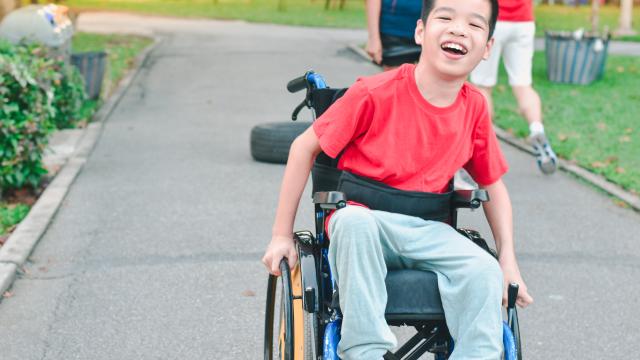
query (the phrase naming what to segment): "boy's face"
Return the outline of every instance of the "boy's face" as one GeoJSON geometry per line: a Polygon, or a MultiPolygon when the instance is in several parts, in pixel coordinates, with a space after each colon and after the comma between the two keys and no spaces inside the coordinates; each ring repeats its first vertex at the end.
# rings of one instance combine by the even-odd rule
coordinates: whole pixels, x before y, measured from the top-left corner
{"type": "Polygon", "coordinates": [[[426,23],[419,20],[415,32],[416,43],[422,46],[422,55],[420,61],[429,63],[442,75],[453,77],[466,77],[482,59],[488,58],[490,48],[493,43],[493,38],[488,42],[489,28],[489,22],[491,14],[491,5],[489,0],[437,0],[428,16],[426,23]]]}

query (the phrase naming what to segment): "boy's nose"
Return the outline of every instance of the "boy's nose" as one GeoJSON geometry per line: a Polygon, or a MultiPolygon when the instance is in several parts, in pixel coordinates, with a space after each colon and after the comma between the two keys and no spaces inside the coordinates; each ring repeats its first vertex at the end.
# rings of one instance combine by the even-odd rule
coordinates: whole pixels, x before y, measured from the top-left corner
{"type": "Polygon", "coordinates": [[[449,30],[449,33],[455,36],[459,36],[466,37],[467,34],[465,29],[464,28],[464,27],[457,23],[453,24],[452,24],[449,30]]]}

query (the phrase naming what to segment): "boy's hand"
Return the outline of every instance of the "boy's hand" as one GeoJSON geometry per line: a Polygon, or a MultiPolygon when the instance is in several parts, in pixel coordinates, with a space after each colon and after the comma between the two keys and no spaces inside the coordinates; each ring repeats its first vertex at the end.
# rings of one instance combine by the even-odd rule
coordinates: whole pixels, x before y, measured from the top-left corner
{"type": "Polygon", "coordinates": [[[523,308],[533,303],[533,298],[529,295],[527,287],[521,276],[518,266],[515,260],[511,261],[504,261],[500,260],[500,265],[502,269],[504,278],[503,294],[502,303],[505,307],[507,303],[507,295],[508,285],[512,283],[517,283],[519,286],[518,294],[516,304],[522,308],[523,308]]]}
{"type": "Polygon", "coordinates": [[[281,272],[279,267],[282,259],[287,258],[289,266],[292,270],[297,261],[297,253],[292,236],[284,236],[274,235],[262,259],[263,264],[265,265],[269,273],[275,276],[280,276],[281,272]]]}
{"type": "Polygon", "coordinates": [[[365,49],[368,55],[370,56],[374,63],[379,64],[381,64],[382,60],[382,44],[380,38],[374,38],[370,37],[367,42],[366,49],[365,49]]]}

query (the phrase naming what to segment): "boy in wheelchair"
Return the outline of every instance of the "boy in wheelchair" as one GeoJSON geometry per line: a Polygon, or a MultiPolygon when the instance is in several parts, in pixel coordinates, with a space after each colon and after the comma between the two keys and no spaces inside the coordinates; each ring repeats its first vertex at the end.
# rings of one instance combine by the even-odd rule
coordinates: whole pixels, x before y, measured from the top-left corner
{"type": "MultiPolygon", "coordinates": [[[[284,176],[271,241],[262,260],[271,274],[280,275],[279,263],[285,257],[292,268],[298,259],[292,229],[298,204],[315,159],[321,152],[337,160],[337,166],[351,181],[340,182],[365,189],[370,184],[391,190],[360,199],[333,213],[325,222],[329,239],[329,265],[340,292],[339,305],[343,315],[338,355],[343,359],[381,359],[396,346],[396,340],[384,318],[387,299],[385,280],[388,270],[406,268],[431,271],[436,274],[447,326],[456,346],[449,359],[500,359],[502,351],[502,324],[501,303],[506,301],[506,284],[519,283],[517,305],[524,307],[533,301],[520,274],[514,250],[511,206],[507,190],[500,177],[508,170],[492,127],[483,95],[464,81],[478,62],[487,58],[493,41],[491,37],[497,17],[497,0],[424,0],[422,18],[416,23],[415,40],[423,49],[418,65],[409,64],[392,71],[360,79],[301,135],[293,142],[284,176]],[[403,210],[403,200],[448,192],[455,172],[461,167],[465,168],[492,200],[482,205],[494,235],[499,262],[445,222],[403,210]]],[[[346,198],[353,200],[349,190],[346,198]]]]}

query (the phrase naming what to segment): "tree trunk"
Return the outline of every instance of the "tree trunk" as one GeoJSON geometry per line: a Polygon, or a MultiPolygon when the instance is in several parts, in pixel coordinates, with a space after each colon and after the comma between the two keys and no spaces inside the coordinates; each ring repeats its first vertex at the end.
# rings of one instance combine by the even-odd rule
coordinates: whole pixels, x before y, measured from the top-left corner
{"type": "Polygon", "coordinates": [[[591,22],[591,30],[594,34],[599,32],[599,18],[600,4],[600,0],[592,0],[591,22]]]}
{"type": "Polygon", "coordinates": [[[619,27],[616,31],[616,35],[634,35],[636,33],[632,27],[633,0],[621,0],[620,7],[620,12],[619,27]]]}
{"type": "Polygon", "coordinates": [[[16,0],[0,0],[0,19],[1,19],[10,12],[16,8],[19,7],[19,2],[16,0]]]}

